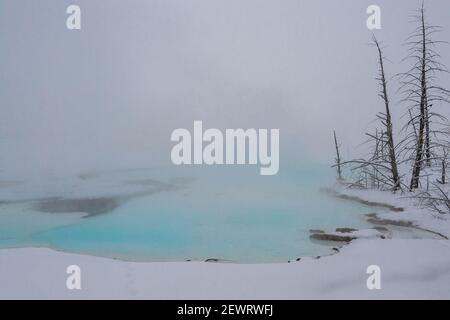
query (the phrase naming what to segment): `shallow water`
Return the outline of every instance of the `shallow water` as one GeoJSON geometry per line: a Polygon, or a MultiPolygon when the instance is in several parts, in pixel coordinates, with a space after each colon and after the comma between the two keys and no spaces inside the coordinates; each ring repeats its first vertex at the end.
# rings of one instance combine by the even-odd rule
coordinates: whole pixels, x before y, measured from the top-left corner
{"type": "Polygon", "coordinates": [[[36,211],[31,202],[19,202],[0,206],[0,247],[31,246],[48,246],[59,250],[140,261],[176,261],[215,258],[243,263],[281,262],[301,256],[312,256],[326,254],[331,248],[309,241],[310,229],[333,230],[337,227],[348,227],[361,228],[369,226],[362,214],[373,212],[372,208],[350,201],[342,200],[320,192],[320,188],[331,184],[333,174],[327,167],[311,166],[304,170],[286,170],[275,176],[259,176],[255,170],[233,168],[197,170],[146,170],[138,172],[103,173],[90,179],[79,179],[71,182],[70,193],[64,182],[53,191],[52,197],[65,190],[64,196],[75,198],[80,194],[93,196],[96,192],[103,196],[109,193],[127,200],[110,212],[82,218],[78,213],[53,213],[36,211]],[[145,180],[152,178],[174,187],[147,193],[138,189],[130,191],[130,185],[123,181],[133,181],[145,189],[145,180]]]}

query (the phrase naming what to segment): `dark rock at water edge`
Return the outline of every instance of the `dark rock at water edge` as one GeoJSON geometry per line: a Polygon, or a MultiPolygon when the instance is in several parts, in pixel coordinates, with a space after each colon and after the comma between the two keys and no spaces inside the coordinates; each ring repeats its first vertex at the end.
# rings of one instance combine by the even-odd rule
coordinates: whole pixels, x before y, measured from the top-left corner
{"type": "Polygon", "coordinates": [[[349,228],[343,227],[345,228],[336,228],[335,231],[341,233],[348,233],[353,232],[358,230],[353,228],[349,228]]]}
{"type": "Polygon", "coordinates": [[[323,233],[325,234],[314,234],[310,235],[310,238],[314,240],[327,241],[346,242],[350,242],[355,239],[357,237],[340,235],[329,234],[323,233]]]}

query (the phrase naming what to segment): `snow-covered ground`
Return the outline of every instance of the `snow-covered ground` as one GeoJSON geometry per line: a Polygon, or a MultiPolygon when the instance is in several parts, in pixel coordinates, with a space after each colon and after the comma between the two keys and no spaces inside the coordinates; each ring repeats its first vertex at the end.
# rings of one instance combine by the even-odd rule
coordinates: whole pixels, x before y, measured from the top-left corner
{"type": "Polygon", "coordinates": [[[82,298],[95,299],[99,298],[162,299],[286,299],[319,298],[329,299],[342,298],[366,299],[395,298],[423,298],[450,299],[450,242],[445,240],[397,240],[358,240],[342,249],[340,253],[319,259],[305,258],[293,263],[273,264],[230,264],[198,262],[154,263],[134,263],[87,256],[63,253],[43,248],[32,248],[0,250],[0,298],[53,298],[76,299],[82,298]],[[75,264],[81,268],[81,290],[66,290],[66,267],[75,264]],[[366,270],[369,265],[378,265],[381,269],[381,290],[369,290],[366,285],[367,277],[366,270]]]}
{"type": "Polygon", "coordinates": [[[447,215],[441,214],[425,209],[419,207],[417,201],[408,193],[403,194],[399,193],[395,194],[387,191],[368,190],[360,189],[350,189],[340,186],[336,186],[335,191],[342,195],[345,195],[358,198],[364,201],[375,203],[386,204],[396,208],[400,208],[404,211],[390,211],[376,215],[380,218],[398,221],[410,222],[417,227],[436,232],[450,239],[450,217],[447,215]]]}
{"type": "MultiPolygon", "coordinates": [[[[131,262],[60,252],[45,248],[0,249],[0,299],[29,298],[97,299],[101,298],[156,299],[300,299],[304,298],[345,299],[385,299],[400,298],[417,299],[421,298],[450,299],[450,241],[435,239],[384,239],[369,237],[377,232],[361,231],[355,232],[364,236],[341,248],[337,254],[317,258],[304,258],[290,263],[270,264],[242,264],[199,262],[143,263],[131,262]],[[67,290],[66,285],[67,275],[66,270],[69,265],[78,265],[81,269],[81,290],[67,290]],[[381,289],[368,290],[366,283],[369,276],[366,272],[370,265],[378,265],[381,270],[381,289]]],[[[421,228],[432,230],[450,238],[450,221],[444,217],[419,209],[410,199],[384,192],[338,189],[337,191],[369,201],[389,204],[406,209],[401,212],[384,213],[380,218],[408,221],[421,228]]]]}

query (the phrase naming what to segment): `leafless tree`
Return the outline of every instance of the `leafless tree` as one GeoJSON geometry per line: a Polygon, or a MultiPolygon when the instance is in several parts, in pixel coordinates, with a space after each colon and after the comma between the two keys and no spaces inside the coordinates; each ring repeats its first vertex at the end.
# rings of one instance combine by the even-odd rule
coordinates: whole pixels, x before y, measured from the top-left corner
{"type": "Polygon", "coordinates": [[[447,174],[446,170],[448,165],[449,147],[443,146],[442,149],[442,155],[440,161],[441,161],[440,165],[441,165],[440,171],[441,169],[441,177],[439,181],[438,179],[438,183],[442,184],[446,184],[446,174],[447,174]]]}
{"type": "Polygon", "coordinates": [[[354,159],[340,164],[342,165],[349,165],[352,173],[358,177],[357,182],[355,186],[368,188],[369,184],[372,188],[385,189],[396,191],[401,189],[401,178],[398,169],[397,155],[396,146],[394,141],[393,126],[388,95],[388,83],[386,78],[384,62],[385,58],[380,44],[373,35],[373,43],[377,50],[378,64],[378,74],[377,79],[380,88],[379,97],[383,100],[384,106],[383,112],[379,112],[376,117],[381,125],[381,129],[376,129],[374,134],[370,133],[365,133],[369,138],[365,143],[371,143],[371,151],[367,158],[354,159]]]}
{"type": "MultiPolygon", "coordinates": [[[[373,37],[373,41],[377,49],[378,54],[379,74],[378,80],[381,88],[379,95],[385,103],[385,112],[380,112],[377,116],[384,128],[384,133],[379,137],[381,138],[375,137],[377,143],[387,147],[387,156],[392,178],[393,187],[393,191],[400,189],[401,183],[398,169],[398,165],[396,153],[396,147],[394,142],[392,118],[391,119],[390,105],[387,90],[387,82],[385,74],[384,61],[383,53],[379,43],[374,35],[373,37]]],[[[382,148],[381,159],[385,160],[384,148],[382,148]]]]}
{"type": "Polygon", "coordinates": [[[419,193],[415,198],[419,200],[421,206],[429,209],[440,214],[450,214],[450,197],[449,193],[444,190],[443,188],[436,184],[433,184],[433,191],[424,191],[419,193]]]}
{"type": "Polygon", "coordinates": [[[408,104],[408,114],[410,118],[404,128],[407,133],[405,138],[402,142],[402,152],[405,152],[407,160],[412,160],[412,173],[409,187],[410,191],[418,188],[421,175],[421,171],[424,165],[430,166],[433,159],[433,144],[432,137],[438,136],[440,132],[438,128],[432,128],[434,118],[446,121],[445,117],[437,113],[432,110],[433,103],[442,101],[449,102],[450,92],[437,84],[437,76],[443,72],[448,72],[445,67],[439,62],[440,56],[436,50],[437,46],[445,42],[432,39],[435,34],[442,30],[440,27],[428,24],[423,3],[417,14],[414,17],[414,21],[418,26],[407,39],[406,44],[409,48],[407,57],[403,60],[412,61],[412,66],[407,72],[400,74],[401,78],[401,90],[404,95],[402,101],[408,104]]]}
{"type": "Polygon", "coordinates": [[[350,161],[341,162],[341,166],[345,166],[349,168],[353,176],[358,179],[354,182],[354,187],[359,187],[366,188],[370,187],[385,190],[396,190],[401,187],[393,181],[391,174],[391,167],[387,154],[386,134],[377,132],[374,134],[368,134],[371,138],[364,143],[373,143],[373,150],[369,157],[349,160],[350,161]]]}
{"type": "Polygon", "coordinates": [[[335,161],[338,175],[338,179],[341,180],[342,180],[342,176],[341,159],[339,149],[338,141],[337,140],[336,133],[334,130],[334,141],[335,145],[336,155],[335,161]]]}

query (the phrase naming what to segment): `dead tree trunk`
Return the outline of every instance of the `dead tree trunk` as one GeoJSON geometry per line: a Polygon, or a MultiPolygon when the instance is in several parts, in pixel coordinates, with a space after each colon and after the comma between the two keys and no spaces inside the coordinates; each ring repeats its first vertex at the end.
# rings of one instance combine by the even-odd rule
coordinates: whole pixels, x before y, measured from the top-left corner
{"type": "Polygon", "coordinates": [[[388,96],[387,91],[387,83],[385,75],[384,67],[383,54],[377,39],[373,37],[374,42],[377,48],[379,60],[380,72],[380,77],[379,79],[382,90],[380,95],[383,100],[385,104],[385,114],[381,116],[386,128],[385,132],[386,136],[386,142],[388,147],[389,161],[391,170],[393,186],[394,192],[400,188],[400,179],[398,169],[398,165],[396,155],[394,139],[393,134],[393,128],[388,96]]]}
{"type": "Polygon", "coordinates": [[[334,140],[336,152],[336,156],[335,160],[337,169],[338,177],[339,180],[342,180],[341,160],[340,155],[338,142],[337,141],[336,133],[334,130],[334,140]]]}
{"type": "Polygon", "coordinates": [[[402,141],[402,147],[400,153],[406,152],[408,155],[408,160],[412,161],[412,173],[409,187],[410,191],[419,188],[421,173],[424,165],[431,166],[433,158],[433,149],[439,139],[438,136],[442,135],[441,131],[433,127],[431,119],[436,117],[442,120],[446,121],[445,117],[431,110],[434,101],[440,101],[449,102],[449,91],[436,84],[437,75],[447,71],[445,67],[439,62],[440,56],[436,51],[437,46],[444,42],[434,40],[433,35],[441,30],[440,27],[429,25],[426,20],[424,5],[423,4],[415,18],[418,26],[408,38],[406,43],[409,47],[408,55],[404,60],[412,60],[414,65],[406,72],[402,74],[403,78],[401,88],[405,95],[403,102],[409,103],[408,110],[410,118],[405,128],[413,129],[413,134],[407,134],[406,138],[402,141]],[[436,141],[432,141],[431,136],[436,141]]]}
{"type": "Polygon", "coordinates": [[[431,155],[430,136],[430,128],[429,123],[430,115],[429,108],[433,105],[428,105],[427,101],[425,101],[425,150],[426,164],[429,168],[431,165],[431,155]]]}
{"type": "Polygon", "coordinates": [[[424,119],[425,115],[425,109],[421,101],[420,110],[419,128],[418,133],[418,140],[416,144],[415,157],[410,185],[410,192],[419,187],[420,171],[421,173],[422,164],[424,137],[424,133],[425,123],[424,119]]]}
{"type": "Polygon", "coordinates": [[[437,181],[441,184],[446,184],[446,172],[448,157],[449,153],[449,149],[445,147],[443,147],[443,154],[441,160],[441,179],[437,181]]]}
{"type": "MultiPolygon", "coordinates": [[[[424,137],[425,131],[426,126],[428,128],[427,131],[429,131],[429,123],[427,120],[427,81],[426,77],[427,59],[427,47],[424,14],[424,9],[422,5],[421,12],[421,37],[422,35],[421,46],[422,46],[420,66],[421,70],[420,81],[420,88],[421,92],[420,103],[419,129],[418,136],[418,140],[416,146],[415,155],[416,153],[413,169],[410,186],[410,192],[419,187],[419,182],[422,165],[424,138],[425,138],[429,145],[429,136],[424,137]]],[[[427,154],[430,149],[427,150],[427,154]]]]}

